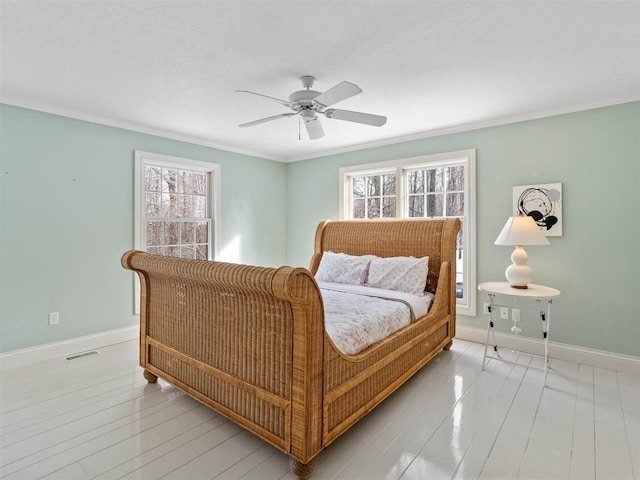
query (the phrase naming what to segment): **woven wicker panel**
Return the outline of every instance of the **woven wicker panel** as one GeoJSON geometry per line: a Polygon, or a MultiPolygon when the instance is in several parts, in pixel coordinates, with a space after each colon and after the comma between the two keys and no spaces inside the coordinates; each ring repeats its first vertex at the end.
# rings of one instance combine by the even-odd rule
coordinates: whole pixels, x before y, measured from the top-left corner
{"type": "Polygon", "coordinates": [[[187,385],[191,388],[271,433],[285,441],[286,420],[285,411],[275,406],[212,376],[157,349],[150,347],[150,364],[158,368],[187,385]]]}
{"type": "Polygon", "coordinates": [[[427,283],[427,291],[435,292],[441,261],[441,251],[442,233],[446,220],[437,219],[421,220],[416,219],[403,221],[360,221],[328,222],[324,228],[321,247],[322,251],[332,251],[338,253],[346,253],[352,255],[361,255],[372,254],[380,257],[403,256],[411,256],[418,257],[429,256],[429,269],[427,283]]]}
{"type": "Polygon", "coordinates": [[[327,429],[330,431],[368,402],[373,399],[412,367],[418,364],[429,354],[434,352],[434,348],[447,337],[447,325],[445,324],[437,330],[424,341],[420,343],[395,359],[390,363],[377,371],[371,376],[332,402],[327,407],[327,429]]]}
{"type": "Polygon", "coordinates": [[[186,355],[267,391],[284,398],[289,398],[290,392],[291,366],[290,362],[292,337],[291,312],[289,305],[266,294],[181,279],[171,276],[150,274],[149,314],[148,335],[153,339],[186,355]]]}

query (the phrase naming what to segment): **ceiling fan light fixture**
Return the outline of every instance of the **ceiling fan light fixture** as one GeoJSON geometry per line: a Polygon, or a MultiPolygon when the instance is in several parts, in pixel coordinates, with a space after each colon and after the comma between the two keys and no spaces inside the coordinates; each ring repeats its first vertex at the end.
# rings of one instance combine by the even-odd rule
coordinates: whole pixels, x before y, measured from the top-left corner
{"type": "Polygon", "coordinates": [[[309,109],[303,109],[300,114],[301,116],[304,121],[310,121],[316,118],[315,116],[315,112],[313,110],[309,109]]]}

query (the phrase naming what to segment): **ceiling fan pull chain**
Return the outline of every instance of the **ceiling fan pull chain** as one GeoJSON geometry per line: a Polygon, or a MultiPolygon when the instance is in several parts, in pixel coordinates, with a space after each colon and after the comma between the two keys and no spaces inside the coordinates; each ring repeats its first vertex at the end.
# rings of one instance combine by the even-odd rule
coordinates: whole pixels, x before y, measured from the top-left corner
{"type": "Polygon", "coordinates": [[[298,115],[299,121],[299,141],[301,141],[301,117],[302,116],[298,115]]]}

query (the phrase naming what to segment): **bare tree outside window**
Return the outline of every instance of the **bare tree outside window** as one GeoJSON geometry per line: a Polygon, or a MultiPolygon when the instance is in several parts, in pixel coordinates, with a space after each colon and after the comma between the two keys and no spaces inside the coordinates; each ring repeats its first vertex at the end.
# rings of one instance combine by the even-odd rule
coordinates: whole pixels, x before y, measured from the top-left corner
{"type": "Polygon", "coordinates": [[[352,197],[352,218],[357,219],[372,218],[394,218],[396,215],[396,174],[377,174],[375,175],[352,177],[351,181],[352,197]]]}
{"type": "MultiPolygon", "coordinates": [[[[408,217],[460,217],[462,222],[464,215],[464,165],[458,165],[450,167],[440,167],[409,171],[406,176],[407,188],[408,217]]],[[[458,298],[462,298],[464,293],[463,286],[463,238],[462,228],[458,235],[456,258],[456,294],[458,298]]]]}
{"type": "Polygon", "coordinates": [[[208,174],[183,169],[169,168],[145,164],[144,174],[145,180],[145,203],[146,249],[149,253],[186,258],[207,260],[209,256],[210,226],[207,197],[208,187],[208,174]]]}

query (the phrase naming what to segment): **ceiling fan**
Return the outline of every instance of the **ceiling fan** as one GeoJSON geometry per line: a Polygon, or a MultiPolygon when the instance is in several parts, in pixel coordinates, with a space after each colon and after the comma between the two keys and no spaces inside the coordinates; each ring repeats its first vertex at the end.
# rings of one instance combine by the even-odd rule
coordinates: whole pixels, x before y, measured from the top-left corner
{"type": "Polygon", "coordinates": [[[235,92],[246,93],[263,97],[277,102],[286,107],[290,108],[292,112],[283,113],[239,125],[239,127],[248,127],[285,117],[297,115],[303,120],[310,139],[314,140],[324,137],[324,131],[318,115],[319,114],[331,119],[336,119],[369,125],[380,127],[386,123],[387,117],[354,111],[329,108],[328,107],[363,92],[361,88],[354,84],[346,81],[341,82],[323,93],[311,89],[316,79],[312,76],[306,75],[300,78],[304,89],[294,92],[285,100],[245,90],[237,90],[235,92]]]}

